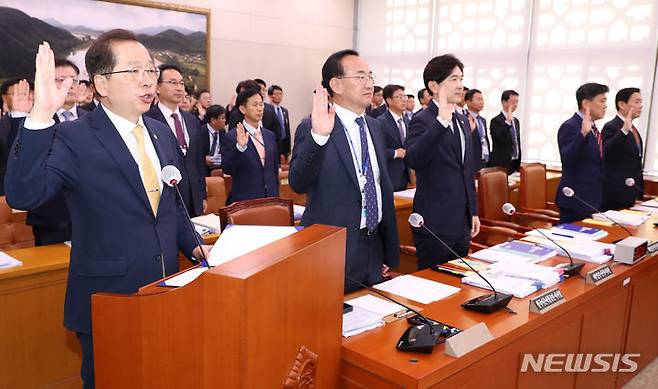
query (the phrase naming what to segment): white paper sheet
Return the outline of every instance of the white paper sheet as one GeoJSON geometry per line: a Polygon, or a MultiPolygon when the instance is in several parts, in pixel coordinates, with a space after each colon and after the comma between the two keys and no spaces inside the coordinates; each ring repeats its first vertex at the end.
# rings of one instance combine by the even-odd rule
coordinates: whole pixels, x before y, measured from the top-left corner
{"type": "Polygon", "coordinates": [[[412,199],[414,198],[416,189],[414,188],[410,188],[412,189],[408,189],[401,191],[394,192],[394,196],[403,198],[412,199]]]}
{"type": "Polygon", "coordinates": [[[227,227],[221,234],[211,250],[208,258],[208,262],[211,267],[217,266],[228,261],[293,234],[297,231],[297,227],[234,225],[227,227]]]}
{"type": "Polygon", "coordinates": [[[406,311],[406,308],[398,304],[389,301],[382,298],[368,294],[345,302],[348,304],[364,309],[382,316],[382,317],[394,314],[399,312],[406,311]]]}
{"type": "Polygon", "coordinates": [[[195,226],[199,226],[207,228],[211,232],[217,232],[221,230],[220,223],[220,219],[218,215],[213,214],[204,215],[195,217],[191,219],[195,226]]]}
{"type": "Polygon", "coordinates": [[[343,337],[350,337],[380,326],[385,325],[381,315],[362,309],[358,307],[354,307],[352,311],[343,315],[342,331],[343,337]]]}
{"type": "Polygon", "coordinates": [[[14,258],[5,253],[0,251],[0,269],[4,269],[18,266],[22,266],[23,263],[21,261],[14,258]]]}
{"type": "Polygon", "coordinates": [[[194,268],[180,274],[164,281],[165,286],[177,287],[181,287],[186,285],[198,278],[201,274],[210,269],[206,267],[200,266],[201,267],[194,268]]]}
{"type": "Polygon", "coordinates": [[[447,297],[460,291],[460,288],[444,284],[434,281],[410,275],[403,275],[373,286],[374,288],[413,300],[423,304],[427,304],[447,297]]]}

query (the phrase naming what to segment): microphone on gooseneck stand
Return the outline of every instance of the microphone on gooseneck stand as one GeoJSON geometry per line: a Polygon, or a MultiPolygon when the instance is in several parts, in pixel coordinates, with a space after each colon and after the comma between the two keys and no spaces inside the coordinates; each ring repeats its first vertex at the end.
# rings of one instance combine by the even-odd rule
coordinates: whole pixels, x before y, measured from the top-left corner
{"type": "Polygon", "coordinates": [[[161,177],[164,183],[171,187],[175,188],[180,202],[181,202],[187,220],[192,233],[200,250],[203,262],[201,262],[202,266],[209,267],[200,239],[194,227],[183,199],[179,189],[178,184],[182,179],[182,176],[178,168],[172,165],[168,165],[163,167],[161,173],[161,177]]]}
{"type": "MultiPolygon", "coordinates": [[[[625,179],[625,185],[628,187],[635,188],[645,196],[654,199],[654,196],[651,196],[647,194],[644,190],[637,185],[635,180],[631,177],[629,177],[625,179]]],[[[658,206],[656,205],[649,205],[643,204],[642,206],[653,208],[658,208],[658,206]]]]}
{"type": "Polygon", "coordinates": [[[404,351],[428,353],[432,353],[434,347],[437,343],[443,327],[441,323],[434,322],[426,317],[416,310],[402,303],[355,279],[346,274],[347,279],[372,292],[394,303],[399,305],[412,312],[424,323],[422,326],[409,326],[397,342],[396,349],[404,351]]]}
{"type": "MultiPolygon", "coordinates": [[[[539,229],[531,225],[526,225],[536,231],[544,237],[554,244],[564,252],[565,252],[569,259],[570,263],[567,265],[562,267],[564,274],[569,276],[580,273],[581,269],[584,267],[584,263],[574,263],[572,256],[566,249],[539,229]]],[[[504,213],[510,216],[514,215],[516,212],[515,206],[510,203],[506,203],[501,207],[504,213]]]]}
{"type": "Polygon", "coordinates": [[[576,195],[575,191],[571,188],[566,186],[562,188],[562,192],[566,197],[570,198],[572,197],[576,199],[580,202],[604,217],[614,224],[618,226],[624,230],[630,237],[633,234],[625,227],[619,223],[615,221],[603,212],[576,195]]]}
{"type": "Polygon", "coordinates": [[[493,292],[493,294],[483,295],[462,303],[462,307],[466,309],[486,313],[491,313],[507,306],[513,297],[511,294],[498,293],[490,282],[479,272],[474,268],[441,239],[425,226],[423,216],[417,213],[412,213],[408,219],[409,224],[415,228],[422,228],[424,229],[445,247],[455,256],[458,258],[487,283],[493,292]]]}

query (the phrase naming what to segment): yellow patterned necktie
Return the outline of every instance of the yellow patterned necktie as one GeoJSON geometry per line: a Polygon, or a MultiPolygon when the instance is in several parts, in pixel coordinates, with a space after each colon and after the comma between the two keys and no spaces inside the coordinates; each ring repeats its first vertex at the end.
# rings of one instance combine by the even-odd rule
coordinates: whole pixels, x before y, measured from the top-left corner
{"type": "Polygon", "coordinates": [[[144,129],[141,125],[137,125],[132,131],[137,141],[137,151],[139,155],[140,163],[142,170],[142,181],[150,204],[154,215],[156,215],[160,199],[159,183],[157,174],[154,166],[151,160],[146,153],[144,141],[144,129]]]}

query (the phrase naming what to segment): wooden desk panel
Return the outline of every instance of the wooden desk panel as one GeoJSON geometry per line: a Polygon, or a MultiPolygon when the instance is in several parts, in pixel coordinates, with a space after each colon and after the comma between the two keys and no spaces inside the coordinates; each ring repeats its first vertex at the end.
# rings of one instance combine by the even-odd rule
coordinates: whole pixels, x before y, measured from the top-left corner
{"type": "Polygon", "coordinates": [[[80,372],[81,354],[80,346],[75,334],[63,327],[63,309],[69,259],[69,248],[62,244],[35,248],[31,248],[8,251],[9,255],[23,261],[23,266],[0,271],[0,328],[2,339],[0,343],[0,388],[81,388],[80,372]]]}
{"type": "MultiPolygon", "coordinates": [[[[514,387],[596,387],[615,387],[618,374],[612,373],[596,378],[597,373],[568,374],[564,373],[519,373],[522,354],[528,352],[621,352],[628,333],[625,351],[629,353],[642,352],[645,360],[650,361],[658,355],[655,339],[658,326],[657,301],[658,257],[650,257],[633,266],[617,265],[613,267],[615,277],[598,286],[586,285],[582,278],[573,278],[558,285],[568,302],[542,315],[528,313],[528,300],[538,292],[524,299],[513,299],[509,306],[519,314],[514,315],[501,311],[488,315],[464,310],[459,304],[488,291],[461,284],[458,278],[428,270],[417,272],[419,276],[462,288],[461,292],[446,299],[424,306],[424,312],[427,316],[463,329],[484,321],[494,336],[494,340],[456,360],[443,354],[444,346],[439,345],[431,355],[397,352],[394,346],[408,325],[403,321],[398,321],[343,341],[343,381],[355,387],[378,388],[384,382],[392,387],[418,388],[441,387],[480,387],[502,382],[514,387]],[[497,380],[482,380],[477,377],[487,377],[487,371],[497,380]],[[635,345],[643,341],[647,343],[640,349],[635,345]],[[412,358],[419,360],[414,365],[408,361],[412,358]],[[627,322],[629,309],[631,314],[627,322]]],[[[657,235],[649,223],[633,231],[636,235],[648,237],[657,235]]],[[[610,242],[626,236],[620,228],[611,228],[606,241],[610,242]]],[[[555,257],[544,264],[551,265],[566,261],[566,258],[555,257]]],[[[586,263],[582,275],[598,265],[586,263]]]]}

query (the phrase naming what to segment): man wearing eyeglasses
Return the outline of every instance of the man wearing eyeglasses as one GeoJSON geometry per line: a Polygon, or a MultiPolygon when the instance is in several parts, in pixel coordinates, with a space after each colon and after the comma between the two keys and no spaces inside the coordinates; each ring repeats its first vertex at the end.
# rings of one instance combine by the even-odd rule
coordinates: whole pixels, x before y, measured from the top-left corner
{"type": "Polygon", "coordinates": [[[53,117],[56,123],[75,120],[90,112],[76,105],[79,98],[79,68],[72,61],[65,59],[55,59],[55,82],[59,85],[61,85],[65,79],[71,79],[72,83],[63,105],[59,108],[53,117]]]}
{"type": "Polygon", "coordinates": [[[182,71],[176,65],[166,64],[159,67],[160,72],[156,89],[159,100],[158,104],[152,107],[145,115],[169,126],[178,143],[180,156],[184,163],[183,178],[179,186],[187,209],[192,217],[204,214],[207,195],[205,181],[206,166],[201,137],[205,133],[201,128],[201,123],[195,115],[180,109],[186,94],[182,71]]]}
{"type": "MultiPolygon", "coordinates": [[[[152,103],[159,71],[155,68],[150,54],[131,31],[111,30],[99,36],[87,51],[85,61],[88,72],[99,95],[100,106],[89,114],[75,121],[55,124],[52,117],[65,100],[73,80],[68,78],[58,85],[55,81],[55,69],[52,50],[46,42],[39,46],[36,61],[34,106],[25,121],[10,152],[6,180],[7,200],[11,207],[22,209],[34,208],[63,192],[69,206],[72,222],[72,244],[64,310],[64,325],[76,333],[82,347],[82,364],[81,373],[85,389],[94,388],[94,371],[91,314],[91,295],[98,292],[127,294],[136,292],[138,288],[178,271],[178,251],[200,258],[202,248],[196,247],[194,235],[188,228],[182,207],[176,199],[175,189],[161,183],[161,167],[171,164],[183,170],[176,140],[170,129],[155,120],[143,116],[152,103]]],[[[26,81],[20,81],[15,99],[19,102],[28,99],[29,87],[26,81]]]]}
{"type": "Polygon", "coordinates": [[[345,271],[345,293],[361,288],[361,284],[374,285],[389,275],[389,267],[396,267],[399,263],[399,241],[393,203],[393,189],[386,167],[386,148],[381,127],[377,120],[365,115],[366,108],[370,105],[373,94],[373,76],[367,63],[354,50],[342,50],[329,56],[322,68],[322,86],[317,87],[314,94],[311,118],[305,118],[297,129],[289,172],[289,184],[296,193],[307,193],[306,208],[300,223],[305,226],[320,223],[347,228],[345,271]],[[328,95],[333,96],[334,106],[328,106],[328,95]]]}

